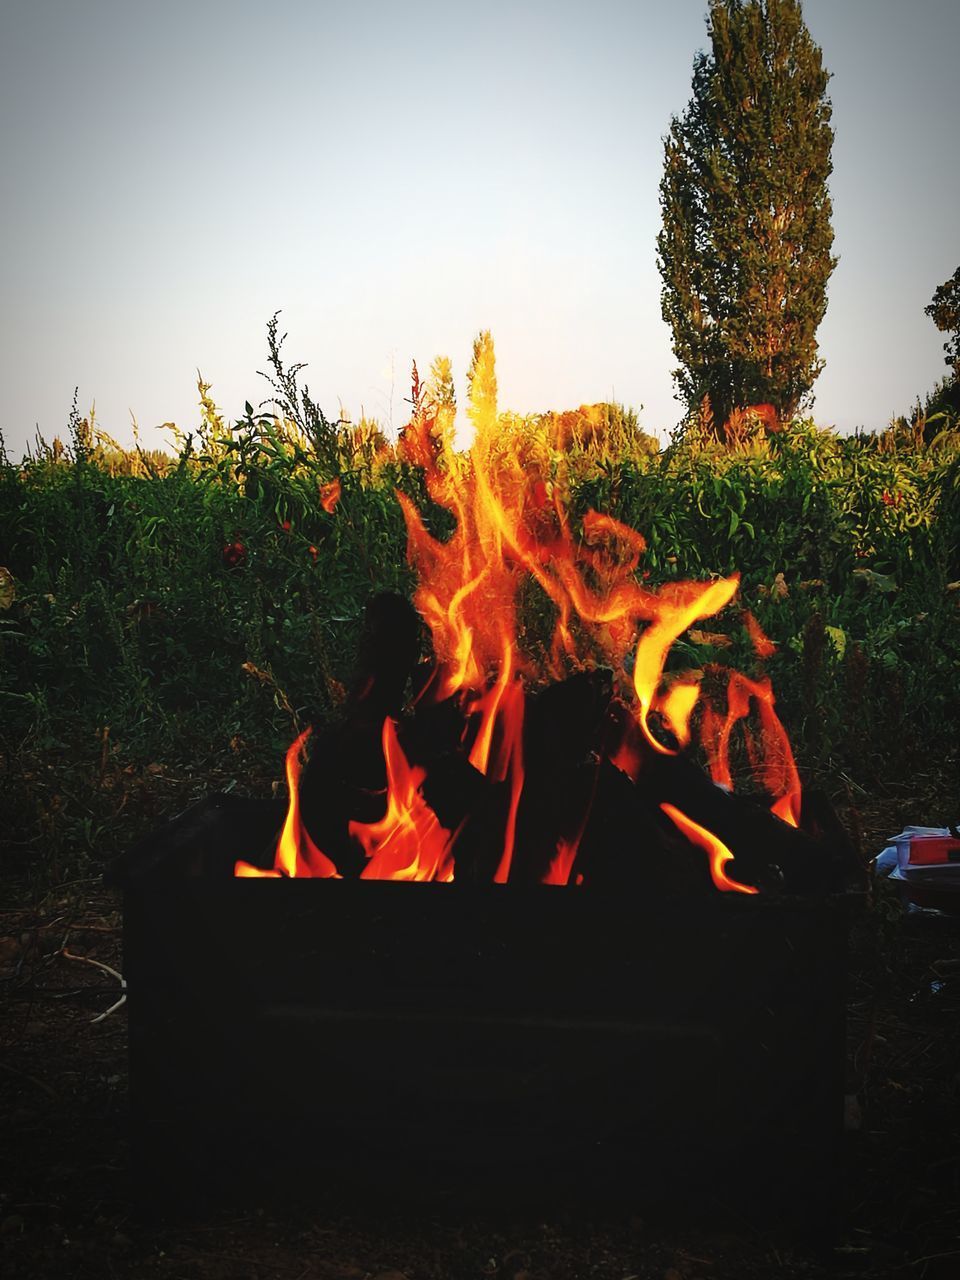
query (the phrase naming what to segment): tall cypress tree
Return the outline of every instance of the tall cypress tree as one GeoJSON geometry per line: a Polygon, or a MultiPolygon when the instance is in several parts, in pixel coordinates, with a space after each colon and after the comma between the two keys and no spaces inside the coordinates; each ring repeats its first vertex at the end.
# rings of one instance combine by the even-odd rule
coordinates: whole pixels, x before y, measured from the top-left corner
{"type": "Polygon", "coordinates": [[[837,261],[832,255],[831,203],[828,190],[833,132],[821,53],[805,26],[799,0],[711,0],[708,28],[712,49],[695,55],[691,100],[682,116],[673,118],[665,144],[665,164],[660,190],[663,226],[657,240],[658,262],[663,280],[662,313],[673,332],[673,350],[681,366],[673,374],[681,395],[691,409],[708,393],[717,422],[724,421],[734,407],[769,402],[785,417],[795,411],[824,365],[817,355],[816,330],[826,310],[826,283],[837,261]]]}

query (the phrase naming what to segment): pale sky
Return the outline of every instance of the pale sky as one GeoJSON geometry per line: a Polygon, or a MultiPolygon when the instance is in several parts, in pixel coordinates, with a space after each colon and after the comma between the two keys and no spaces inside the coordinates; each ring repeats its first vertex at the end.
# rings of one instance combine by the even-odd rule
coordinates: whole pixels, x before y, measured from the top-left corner
{"type": "MultiPolygon", "coordinates": [[[[451,356],[462,404],[473,336],[485,327],[494,333],[501,407],[527,413],[614,398],[640,409],[643,427],[664,437],[680,417],[655,259],[664,133],[689,100],[694,53],[707,45],[706,0],[600,0],[548,3],[278,0],[269,5],[241,0],[0,0],[1,426],[14,459],[35,435],[65,434],[74,385],[108,432],[129,443],[131,411],[149,448],[168,443],[156,425],[172,419],[187,430],[198,422],[196,369],[230,419],[266,396],[266,321],[279,307],[290,360],[307,360],[310,391],[329,415],[365,412],[397,430],[405,420],[411,359],[425,372],[436,354],[451,356]]],[[[842,430],[881,428],[947,372],[940,334],[922,310],[960,262],[958,0],[805,0],[804,17],[833,77],[835,270],[819,344],[827,365],[815,388],[817,421],[842,430]]]]}

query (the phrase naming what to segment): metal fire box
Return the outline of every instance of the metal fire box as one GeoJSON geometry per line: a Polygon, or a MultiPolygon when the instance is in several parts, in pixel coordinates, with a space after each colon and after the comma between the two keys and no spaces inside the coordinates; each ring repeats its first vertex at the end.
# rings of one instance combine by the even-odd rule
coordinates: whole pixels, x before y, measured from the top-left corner
{"type": "Polygon", "coordinates": [[[127,884],[124,909],[134,1155],[141,1188],[160,1202],[226,1199],[258,1203],[275,1191],[347,1196],[392,1203],[413,1199],[422,1206],[680,1197],[744,1218],[773,1213],[795,1218],[829,1199],[842,1127],[847,908],[842,898],[786,900],[721,893],[694,901],[639,900],[574,888],[269,879],[198,880],[154,874],[127,884]]]}

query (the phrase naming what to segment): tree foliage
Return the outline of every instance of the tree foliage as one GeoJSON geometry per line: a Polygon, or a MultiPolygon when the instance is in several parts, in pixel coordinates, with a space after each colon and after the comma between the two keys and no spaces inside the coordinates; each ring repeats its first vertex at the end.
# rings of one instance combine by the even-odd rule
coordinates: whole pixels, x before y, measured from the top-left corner
{"type": "Polygon", "coordinates": [[[712,0],[708,22],[712,51],[695,55],[691,101],[682,115],[673,118],[665,143],[665,165],[660,191],[663,225],[656,244],[663,283],[662,312],[673,333],[673,350],[681,366],[673,373],[681,396],[692,409],[708,394],[718,423],[735,407],[761,402],[772,403],[784,417],[795,412],[824,365],[817,355],[816,332],[826,308],[826,284],[835,265],[828,180],[831,169],[831,105],[826,93],[829,76],[804,22],[799,0],[712,0]]]}
{"type": "Polygon", "coordinates": [[[944,345],[947,363],[953,367],[955,378],[960,379],[960,266],[952,277],[937,288],[930,303],[925,309],[925,314],[931,317],[939,330],[953,335],[944,345]]]}

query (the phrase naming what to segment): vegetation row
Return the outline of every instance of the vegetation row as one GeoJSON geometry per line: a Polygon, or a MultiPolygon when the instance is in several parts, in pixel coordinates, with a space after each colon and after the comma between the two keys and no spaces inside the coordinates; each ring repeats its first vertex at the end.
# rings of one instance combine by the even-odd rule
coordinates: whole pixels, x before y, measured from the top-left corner
{"type": "MultiPolygon", "coordinates": [[[[452,527],[450,514],[430,504],[404,436],[390,446],[374,427],[330,423],[294,379],[277,389],[275,408],[226,427],[202,382],[202,426],[171,456],[121,451],[74,414],[70,445],[41,446],[21,463],[0,462],[0,745],[13,831],[36,833],[13,843],[15,866],[63,876],[110,856],[143,831],[146,818],[218,787],[268,788],[297,725],[335,715],[348,682],[365,604],[374,591],[412,589],[398,489],[414,499],[440,537],[452,527]]],[[[841,438],[802,419],[769,436],[759,424],[731,450],[693,419],[682,438],[663,451],[637,429],[635,416],[615,406],[586,406],[572,415],[501,416],[504,447],[521,445],[569,505],[575,530],[590,507],[640,529],[648,544],[639,569],[650,583],[738,571],[743,579],[738,603],[678,642],[673,660],[683,666],[755,662],[740,610],[749,608],[778,649],[767,665],[804,772],[859,789],[948,758],[954,749],[960,682],[960,435],[947,429],[931,440],[905,427],[878,437],[841,438]]],[[[550,602],[533,588],[523,603],[524,645],[535,649],[551,631],[550,602]]],[[[450,372],[438,361],[431,394],[441,394],[450,372]]]]}

